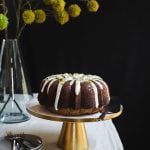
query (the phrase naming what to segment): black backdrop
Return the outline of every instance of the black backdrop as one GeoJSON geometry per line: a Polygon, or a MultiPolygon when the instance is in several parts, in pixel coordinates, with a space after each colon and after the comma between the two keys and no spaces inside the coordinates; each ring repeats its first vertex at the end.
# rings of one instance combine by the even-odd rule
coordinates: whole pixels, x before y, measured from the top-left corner
{"type": "Polygon", "coordinates": [[[124,106],[124,113],[118,118],[114,119],[114,122],[119,133],[122,141],[126,150],[139,149],[143,149],[147,146],[148,139],[147,135],[149,130],[148,121],[149,116],[147,115],[149,110],[149,80],[150,72],[149,74],[150,40],[150,7],[148,2],[144,1],[130,0],[101,0],[101,9],[97,14],[84,13],[78,18],[71,21],[63,26],[58,25],[53,19],[47,19],[46,23],[42,25],[33,25],[25,28],[20,40],[22,46],[22,51],[29,78],[30,80],[33,92],[38,92],[40,82],[45,77],[51,74],[69,72],[80,72],[100,75],[109,85],[111,95],[117,96],[121,99],[124,106]]]}

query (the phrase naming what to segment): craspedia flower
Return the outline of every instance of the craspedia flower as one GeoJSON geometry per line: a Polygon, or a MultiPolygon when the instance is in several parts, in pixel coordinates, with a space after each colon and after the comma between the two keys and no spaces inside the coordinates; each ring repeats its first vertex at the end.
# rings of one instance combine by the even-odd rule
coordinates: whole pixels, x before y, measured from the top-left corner
{"type": "Polygon", "coordinates": [[[56,0],[43,0],[45,5],[52,5],[52,3],[56,0]]]}
{"type": "Polygon", "coordinates": [[[33,11],[31,10],[25,10],[22,15],[24,23],[28,24],[32,24],[33,23],[35,19],[35,15],[33,11]]]}
{"type": "Polygon", "coordinates": [[[77,4],[73,4],[68,7],[68,12],[71,17],[78,17],[80,15],[81,9],[77,4]]]}
{"type": "Polygon", "coordinates": [[[65,6],[65,4],[66,4],[64,0],[54,0],[52,4],[52,8],[55,9],[53,10],[59,12],[64,10],[65,6]]]}
{"type": "Polygon", "coordinates": [[[59,12],[55,12],[54,16],[55,16],[56,21],[62,25],[63,25],[69,21],[69,15],[66,10],[59,12]]]}
{"type": "Polygon", "coordinates": [[[7,16],[3,15],[5,14],[0,13],[0,31],[6,29],[8,25],[8,20],[7,16]]]}
{"type": "Polygon", "coordinates": [[[97,11],[99,7],[99,3],[95,0],[89,0],[87,3],[87,7],[90,12],[96,12],[97,11]]]}
{"type": "Polygon", "coordinates": [[[46,15],[45,11],[42,10],[42,9],[38,9],[34,11],[35,17],[35,22],[37,23],[41,23],[45,22],[46,18],[46,15]]]}

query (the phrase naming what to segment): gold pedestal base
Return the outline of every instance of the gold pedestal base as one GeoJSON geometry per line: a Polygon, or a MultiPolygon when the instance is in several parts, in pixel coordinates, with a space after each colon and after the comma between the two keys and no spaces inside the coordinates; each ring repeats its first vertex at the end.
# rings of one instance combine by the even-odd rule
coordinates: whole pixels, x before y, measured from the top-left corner
{"type": "MultiPolygon", "coordinates": [[[[55,114],[52,113],[43,106],[40,105],[36,102],[29,104],[28,103],[27,110],[28,112],[33,115],[37,117],[49,120],[59,121],[63,121],[64,122],[62,128],[59,139],[57,144],[59,148],[63,149],[64,150],[86,150],[88,149],[88,145],[86,133],[84,122],[94,122],[99,121],[101,120],[99,116],[101,114],[97,114],[99,115],[95,117],[91,115],[90,115],[87,117],[83,116],[81,119],[81,116],[77,117],[71,117],[63,116],[55,114]]],[[[109,113],[105,115],[104,120],[112,119],[117,117],[121,114],[123,110],[123,106],[121,105],[120,104],[120,109],[118,112],[114,113],[109,113]]]]}
{"type": "Polygon", "coordinates": [[[86,150],[88,149],[88,145],[86,133],[85,127],[83,122],[64,122],[62,128],[59,139],[57,144],[59,148],[63,149],[64,150],[86,150]]]}

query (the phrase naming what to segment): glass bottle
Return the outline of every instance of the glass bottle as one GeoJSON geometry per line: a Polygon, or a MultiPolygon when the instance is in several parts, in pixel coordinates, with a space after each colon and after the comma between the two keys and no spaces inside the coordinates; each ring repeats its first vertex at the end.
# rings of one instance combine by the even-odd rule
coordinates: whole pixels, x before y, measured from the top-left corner
{"type": "Polygon", "coordinates": [[[19,48],[18,41],[17,39],[9,39],[7,40],[3,39],[0,54],[0,122],[3,123],[17,123],[29,120],[30,119],[30,115],[29,114],[26,110],[26,106],[27,102],[33,98],[33,97],[29,81],[27,78],[27,74],[25,72],[25,68],[23,62],[22,55],[19,48]]]}

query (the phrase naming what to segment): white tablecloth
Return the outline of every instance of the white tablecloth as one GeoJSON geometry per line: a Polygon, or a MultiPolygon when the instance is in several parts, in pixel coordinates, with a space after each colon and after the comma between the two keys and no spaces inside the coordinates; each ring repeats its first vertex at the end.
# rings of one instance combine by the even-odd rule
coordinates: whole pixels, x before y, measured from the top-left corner
{"type": "MultiPolygon", "coordinates": [[[[38,118],[32,116],[30,120],[22,123],[12,124],[0,124],[0,136],[2,136],[6,135],[6,132],[10,131],[14,133],[25,133],[37,135],[41,137],[44,143],[44,150],[59,150],[56,145],[60,132],[62,124],[61,122],[50,121],[38,118]]],[[[88,141],[89,145],[89,150],[123,150],[123,147],[115,127],[111,120],[106,120],[108,121],[95,122],[89,123],[85,123],[87,134],[88,141]]]]}
{"type": "MultiPolygon", "coordinates": [[[[59,150],[59,148],[57,148],[57,141],[61,130],[62,124],[62,122],[59,122],[46,120],[32,116],[31,115],[31,119],[28,121],[20,123],[12,124],[0,124],[0,137],[4,136],[7,132],[18,133],[32,134],[40,136],[42,138],[44,145],[44,150],[59,150]]],[[[89,123],[85,123],[85,124],[87,135],[88,140],[89,148],[88,150],[123,150],[123,146],[118,133],[111,119],[106,121],[94,122],[89,123]]],[[[0,149],[1,150],[1,146],[0,149]]]]}

